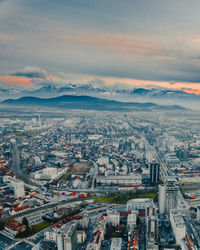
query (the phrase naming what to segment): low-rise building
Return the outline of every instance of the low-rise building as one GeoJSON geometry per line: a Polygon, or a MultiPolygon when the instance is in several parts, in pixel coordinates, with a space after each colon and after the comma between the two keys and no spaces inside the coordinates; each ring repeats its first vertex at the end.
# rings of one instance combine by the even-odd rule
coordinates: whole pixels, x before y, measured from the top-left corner
{"type": "Polygon", "coordinates": [[[12,234],[16,236],[18,233],[23,232],[26,230],[26,226],[25,225],[18,222],[14,220],[14,221],[7,222],[5,225],[5,230],[12,234]]]}
{"type": "Polygon", "coordinates": [[[142,183],[142,176],[139,174],[135,174],[133,175],[112,176],[97,176],[96,181],[97,184],[106,185],[117,185],[117,186],[122,184],[123,182],[123,185],[141,185],[142,183]]]}
{"type": "Polygon", "coordinates": [[[23,206],[18,208],[12,209],[10,210],[10,214],[13,215],[23,212],[30,209],[30,206],[23,206]]]}

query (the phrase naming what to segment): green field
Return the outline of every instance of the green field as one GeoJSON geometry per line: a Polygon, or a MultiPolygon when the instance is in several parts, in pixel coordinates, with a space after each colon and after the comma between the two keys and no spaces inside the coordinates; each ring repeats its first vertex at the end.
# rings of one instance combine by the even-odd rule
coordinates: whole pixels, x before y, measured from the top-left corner
{"type": "Polygon", "coordinates": [[[158,196],[157,192],[137,192],[137,193],[119,194],[111,195],[103,197],[95,198],[94,199],[94,203],[102,203],[107,202],[112,203],[123,204],[127,203],[128,200],[136,198],[153,198],[154,202],[157,202],[158,200],[158,196]]]}
{"type": "Polygon", "coordinates": [[[24,232],[20,233],[15,237],[17,238],[25,238],[33,235],[52,225],[54,224],[51,222],[42,222],[40,223],[32,226],[31,225],[29,229],[24,232]]]}

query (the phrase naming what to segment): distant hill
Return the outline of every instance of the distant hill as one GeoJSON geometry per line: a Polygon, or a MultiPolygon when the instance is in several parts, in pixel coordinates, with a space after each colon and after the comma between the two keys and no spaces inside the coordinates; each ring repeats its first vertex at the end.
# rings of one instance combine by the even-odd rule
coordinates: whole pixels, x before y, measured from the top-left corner
{"type": "Polygon", "coordinates": [[[162,110],[186,110],[182,107],[177,105],[159,105],[152,103],[125,102],[121,102],[117,101],[104,99],[95,97],[87,96],[65,95],[52,98],[41,98],[28,96],[17,99],[10,99],[4,100],[1,104],[5,105],[31,107],[35,106],[39,107],[43,106],[48,107],[52,107],[62,109],[74,109],[93,110],[97,110],[118,111],[126,111],[141,110],[145,110],[149,111],[153,109],[162,110]]]}

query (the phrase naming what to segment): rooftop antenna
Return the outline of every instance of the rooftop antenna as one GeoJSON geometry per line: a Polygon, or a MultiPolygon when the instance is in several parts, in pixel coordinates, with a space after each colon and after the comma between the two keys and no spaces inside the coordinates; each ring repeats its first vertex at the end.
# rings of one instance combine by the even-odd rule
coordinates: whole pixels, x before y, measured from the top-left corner
{"type": "Polygon", "coordinates": [[[40,109],[38,109],[38,123],[40,127],[41,125],[40,112],[40,109]]]}

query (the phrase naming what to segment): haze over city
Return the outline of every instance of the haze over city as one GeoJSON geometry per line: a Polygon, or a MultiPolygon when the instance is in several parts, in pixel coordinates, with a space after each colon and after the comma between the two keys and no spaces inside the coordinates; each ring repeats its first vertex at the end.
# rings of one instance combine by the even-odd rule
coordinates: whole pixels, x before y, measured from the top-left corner
{"type": "Polygon", "coordinates": [[[161,0],[55,0],[0,0],[0,249],[23,250],[166,250],[200,250],[200,130],[200,80],[199,61],[200,51],[199,14],[200,4],[198,0],[167,1],[161,0]]]}

